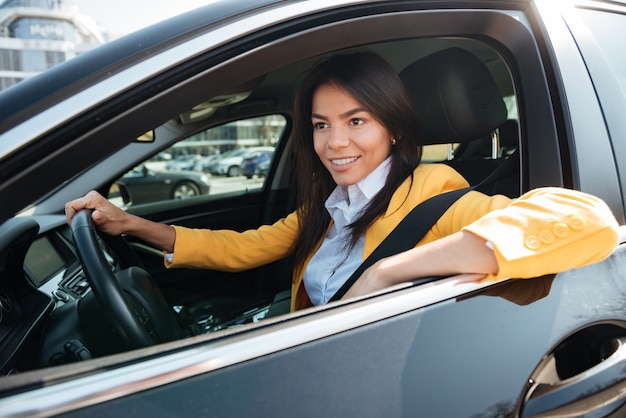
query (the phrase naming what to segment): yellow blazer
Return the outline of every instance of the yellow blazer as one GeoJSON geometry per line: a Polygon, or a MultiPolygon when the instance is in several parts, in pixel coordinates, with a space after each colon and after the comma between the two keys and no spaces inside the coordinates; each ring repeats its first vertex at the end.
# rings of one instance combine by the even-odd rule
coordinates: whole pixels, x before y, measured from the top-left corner
{"type": "MultiPolygon", "coordinates": [[[[452,205],[417,245],[423,245],[462,230],[470,231],[492,243],[500,271],[486,279],[514,278],[531,278],[561,271],[600,261],[611,253],[619,239],[617,222],[606,204],[598,198],[580,192],[557,188],[541,188],[527,193],[517,199],[512,200],[502,195],[490,196],[474,191],[469,192],[452,205]]],[[[224,230],[191,229],[175,226],[176,236],[173,262],[164,261],[167,267],[203,268],[235,272],[257,267],[288,256],[299,229],[298,215],[294,212],[273,224],[243,232],[224,230]]],[[[418,204],[436,194],[465,187],[467,183],[463,177],[450,167],[439,164],[424,164],[415,169],[413,181],[407,179],[392,196],[387,212],[366,231],[363,259],[367,257],[407,214],[418,204]]],[[[291,310],[312,306],[302,281],[306,264],[295,269],[292,282],[291,310]]]]}

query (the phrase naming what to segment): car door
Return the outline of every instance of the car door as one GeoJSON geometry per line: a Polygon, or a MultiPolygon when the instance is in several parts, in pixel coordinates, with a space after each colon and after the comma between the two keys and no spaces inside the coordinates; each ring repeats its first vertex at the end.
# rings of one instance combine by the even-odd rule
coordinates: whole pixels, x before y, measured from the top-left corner
{"type": "MultiPolygon", "coordinates": [[[[377,417],[526,416],[566,412],[576,415],[621,405],[621,345],[626,319],[624,308],[624,245],[602,263],[548,277],[492,283],[465,276],[432,281],[420,280],[360,299],[335,303],[161,345],[81,363],[4,377],[0,410],[10,415],[123,416],[350,416],[377,417]]],[[[69,154],[78,156],[85,147],[128,130],[129,123],[137,133],[157,129],[152,151],[160,151],[173,144],[180,116],[207,99],[211,92],[224,92],[224,87],[269,74],[268,87],[287,73],[299,73],[320,55],[345,48],[366,46],[398,58],[399,71],[410,60],[458,43],[477,53],[488,50],[495,66],[504,65],[505,83],[519,112],[520,168],[517,173],[522,191],[543,185],[566,186],[584,185],[586,190],[608,197],[612,209],[623,223],[624,205],[613,197],[616,190],[611,166],[600,172],[606,186],[598,190],[571,159],[579,137],[565,121],[569,111],[560,105],[559,75],[546,49],[552,45],[531,2],[369,2],[286,2],[222,23],[211,36],[225,36],[178,69],[170,69],[153,81],[115,96],[117,105],[132,96],[146,99],[119,111],[111,123],[89,127],[69,154]]],[[[292,208],[289,138],[282,138],[262,193],[227,195],[221,200],[203,199],[139,208],[134,213],[164,222],[201,227],[243,227],[277,219],[292,208]]],[[[277,106],[291,91],[268,101],[265,91],[256,90],[249,103],[218,108],[219,123],[279,109],[290,121],[287,106],[277,106]]],[[[110,152],[110,158],[125,159],[143,146],[133,142],[110,152]]],[[[89,161],[76,169],[92,168],[94,178],[106,171],[106,165],[91,167],[89,161]]],[[[81,179],[71,181],[78,191],[89,187],[81,179]]],[[[50,201],[36,209],[45,213],[50,201]]],[[[163,277],[162,286],[176,288],[163,277]]]]}
{"type": "Polygon", "coordinates": [[[502,283],[481,289],[466,278],[452,279],[424,287],[416,287],[336,308],[325,314],[308,313],[281,323],[249,329],[246,335],[216,336],[212,340],[167,347],[159,357],[144,361],[138,352],[128,365],[34,391],[24,399],[17,397],[1,402],[4,411],[13,411],[22,401],[22,411],[44,415],[65,412],[63,416],[136,416],[140,415],[167,416],[321,416],[408,417],[531,416],[567,413],[578,417],[620,401],[620,382],[624,382],[622,340],[626,332],[623,312],[625,247],[621,246],[611,258],[597,265],[543,278],[502,283]],[[66,401],[82,399],[88,404],[77,410],[79,404],[66,401]],[[546,368],[546,357],[554,360],[546,368]]]}

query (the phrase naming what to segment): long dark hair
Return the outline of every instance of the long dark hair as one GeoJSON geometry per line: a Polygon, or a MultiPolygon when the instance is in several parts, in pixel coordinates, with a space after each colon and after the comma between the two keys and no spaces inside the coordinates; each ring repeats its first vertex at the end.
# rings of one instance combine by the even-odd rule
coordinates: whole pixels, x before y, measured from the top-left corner
{"type": "Polygon", "coordinates": [[[296,93],[294,109],[294,124],[297,180],[298,186],[298,215],[300,231],[293,248],[295,266],[301,267],[325,235],[330,221],[330,216],[325,208],[325,201],[336,186],[335,182],[314,151],[312,121],[312,102],[315,91],[322,85],[332,83],[340,87],[353,96],[380,123],[392,134],[397,143],[392,147],[390,170],[385,185],[366,207],[359,219],[351,224],[351,247],[371,224],[385,213],[394,192],[405,179],[412,176],[414,170],[420,162],[422,151],[422,135],[414,108],[402,82],[392,67],[381,57],[371,52],[362,51],[334,55],[318,63],[306,74],[296,93]]]}

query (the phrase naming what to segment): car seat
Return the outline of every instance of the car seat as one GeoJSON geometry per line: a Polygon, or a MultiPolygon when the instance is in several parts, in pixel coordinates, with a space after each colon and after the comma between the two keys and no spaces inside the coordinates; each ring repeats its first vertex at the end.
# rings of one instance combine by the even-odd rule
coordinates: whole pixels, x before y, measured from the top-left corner
{"type": "Polygon", "coordinates": [[[458,143],[462,146],[473,141],[489,138],[501,127],[506,131],[506,146],[507,154],[495,159],[491,158],[455,159],[445,162],[461,173],[472,185],[481,184],[477,189],[490,194],[500,193],[512,197],[520,196],[519,162],[517,126],[507,121],[507,110],[501,94],[489,70],[476,56],[461,48],[453,47],[432,54],[410,64],[400,72],[400,77],[406,86],[421,123],[425,145],[458,143]],[[499,167],[506,164],[504,168],[499,167]]]}

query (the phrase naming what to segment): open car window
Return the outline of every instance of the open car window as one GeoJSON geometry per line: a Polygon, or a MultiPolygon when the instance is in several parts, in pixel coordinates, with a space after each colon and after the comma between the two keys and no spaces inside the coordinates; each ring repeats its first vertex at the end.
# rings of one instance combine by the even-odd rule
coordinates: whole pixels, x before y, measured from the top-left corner
{"type": "MultiPolygon", "coordinates": [[[[565,307],[558,299],[569,294],[566,280],[522,281],[520,292],[526,297],[538,283],[539,299],[523,298],[523,304],[501,296],[505,286],[476,281],[476,277],[409,282],[359,299],[314,307],[289,314],[293,267],[291,258],[240,271],[164,267],[162,250],[128,236],[123,239],[151,278],[183,333],[175,338],[158,340],[145,349],[127,348],[95,300],[62,211],[64,203],[94,189],[104,191],[113,202],[128,211],[165,224],[191,228],[244,231],[270,225],[294,211],[296,199],[292,118],[294,90],[302,74],[321,58],[339,51],[370,49],[389,61],[399,74],[412,64],[448,49],[464,50],[487,66],[506,105],[506,124],[472,138],[441,138],[425,144],[422,162],[450,164],[474,186],[507,161],[515,162],[510,179],[501,184],[511,197],[540,185],[571,186],[577,164],[562,161],[568,158],[566,132],[554,114],[555,80],[546,80],[545,56],[541,56],[524,9],[490,10],[488,6],[455,9],[464,2],[449,3],[439,11],[437,2],[398,2],[369,2],[365,5],[319,6],[319,2],[266,2],[237,21],[206,27],[207,16],[198,15],[196,31],[166,42],[172,48],[153,47],[144,54],[127,57],[119,72],[95,81],[93,87],[54,109],[63,117],[46,144],[33,151],[58,153],[60,161],[36,160],[26,147],[24,153],[38,189],[57,187],[33,209],[33,225],[23,225],[15,236],[39,235],[25,262],[32,280],[25,284],[12,263],[14,251],[0,260],[20,291],[38,296],[20,327],[30,338],[14,338],[19,347],[6,356],[7,379],[32,387],[69,383],[62,395],[81,400],[83,387],[115,402],[128,395],[129,404],[141,397],[168,395],[184,408],[176,413],[197,416],[197,410],[184,411],[190,397],[217,414],[232,407],[233,416],[259,415],[256,402],[238,401],[249,393],[280,411],[263,415],[293,416],[303,398],[317,400],[317,390],[339,393],[346,388],[359,388],[354,382],[381,381],[381,374],[390,376],[378,399],[388,400],[399,394],[405,358],[424,368],[408,372],[406,399],[414,399],[416,384],[435,381],[433,399],[454,381],[459,393],[475,388],[470,397],[485,404],[480,396],[505,387],[495,378],[473,382],[485,370],[514,370],[506,363],[526,341],[543,341],[557,329],[569,330],[571,324],[553,323],[554,313],[569,306],[579,308],[580,298],[572,298],[565,307]],[[449,329],[465,334],[463,350],[469,345],[476,350],[456,357],[449,329]],[[79,383],[86,374],[110,384],[93,389],[79,383]],[[430,366],[448,362],[455,357],[459,365],[430,372],[430,366]],[[338,375],[335,370],[348,370],[339,377],[353,380],[352,385],[325,378],[338,375]],[[77,358],[83,352],[74,340],[89,348],[92,358],[77,358]],[[143,142],[135,139],[147,130],[155,135],[143,142]],[[301,396],[273,397],[299,391],[301,396]],[[265,19],[275,9],[285,13],[265,19]],[[309,16],[302,11],[308,7],[317,11],[309,16]],[[295,407],[282,415],[284,405],[295,407]],[[503,356],[493,356],[494,345],[503,356]],[[119,371],[118,380],[108,378],[119,371]]],[[[537,362],[551,347],[534,347],[521,353],[529,357],[508,390],[517,394],[537,362]]],[[[127,279],[133,271],[114,240],[101,243],[114,272],[127,279]]],[[[138,298],[130,304],[137,320],[154,325],[145,314],[152,305],[138,298]]],[[[617,300],[617,292],[603,290],[604,299],[617,300]]],[[[7,314],[2,326],[19,324],[7,314]]],[[[385,416],[389,411],[370,410],[370,415],[385,416]]],[[[42,110],[34,123],[52,115],[42,110]]],[[[99,404],[91,398],[79,407],[99,404]]],[[[224,9],[238,2],[222,2],[224,9]]],[[[372,399],[369,391],[357,395],[372,399]]]]}
{"type": "MultiPolygon", "coordinates": [[[[183,138],[177,142],[140,163],[115,181],[110,188],[108,198],[118,206],[123,207],[173,200],[194,198],[204,196],[226,194],[234,192],[262,190],[272,162],[276,147],[285,130],[286,120],[283,115],[269,115],[238,120],[201,130],[183,138]]],[[[195,112],[188,112],[176,122],[184,133],[184,126],[192,120],[197,124],[204,114],[196,108],[195,112]]]]}

